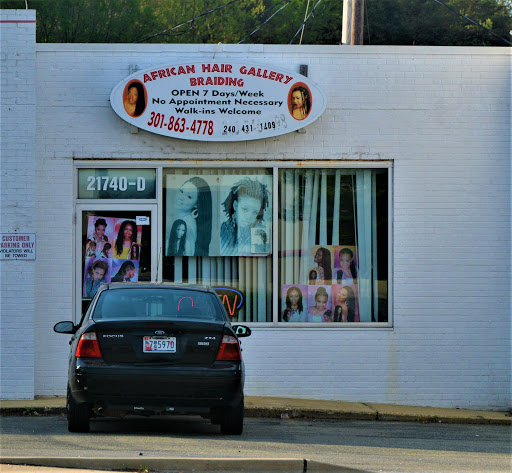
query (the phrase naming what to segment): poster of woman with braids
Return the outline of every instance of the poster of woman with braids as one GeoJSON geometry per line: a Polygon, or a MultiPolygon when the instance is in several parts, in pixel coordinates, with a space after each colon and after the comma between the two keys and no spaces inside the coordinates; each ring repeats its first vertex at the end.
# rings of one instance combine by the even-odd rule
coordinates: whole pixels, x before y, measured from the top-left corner
{"type": "Polygon", "coordinates": [[[254,254],[255,245],[261,242],[252,242],[253,238],[261,237],[261,233],[254,232],[254,229],[262,229],[266,237],[266,243],[270,252],[271,233],[270,228],[271,188],[272,180],[271,176],[224,176],[221,188],[225,193],[221,195],[221,210],[225,220],[221,223],[220,234],[220,256],[249,256],[254,254]]]}

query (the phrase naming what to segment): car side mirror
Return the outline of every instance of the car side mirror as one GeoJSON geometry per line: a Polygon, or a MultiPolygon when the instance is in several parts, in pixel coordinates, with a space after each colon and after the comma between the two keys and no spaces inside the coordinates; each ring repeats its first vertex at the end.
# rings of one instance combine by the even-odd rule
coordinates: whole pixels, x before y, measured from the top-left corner
{"type": "Polygon", "coordinates": [[[76,332],[77,326],[76,328],[72,321],[63,321],[58,323],[54,325],[54,330],[56,333],[69,334],[73,334],[76,332]]]}
{"type": "Polygon", "coordinates": [[[247,337],[251,335],[251,330],[249,327],[242,325],[234,325],[233,328],[237,337],[247,337]]]}

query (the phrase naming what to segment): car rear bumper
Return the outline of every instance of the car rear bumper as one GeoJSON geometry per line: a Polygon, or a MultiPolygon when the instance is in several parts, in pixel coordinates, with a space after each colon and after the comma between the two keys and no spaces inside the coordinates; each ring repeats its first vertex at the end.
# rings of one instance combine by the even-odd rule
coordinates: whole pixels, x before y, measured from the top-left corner
{"type": "Polygon", "coordinates": [[[70,391],[77,403],[88,403],[95,410],[120,410],[143,414],[147,412],[165,412],[170,413],[193,412],[201,413],[215,407],[224,407],[236,404],[243,395],[243,370],[241,364],[232,362],[216,363],[212,368],[196,367],[150,366],[139,366],[107,365],[98,361],[91,362],[79,359],[74,374],[70,379],[70,391]]]}

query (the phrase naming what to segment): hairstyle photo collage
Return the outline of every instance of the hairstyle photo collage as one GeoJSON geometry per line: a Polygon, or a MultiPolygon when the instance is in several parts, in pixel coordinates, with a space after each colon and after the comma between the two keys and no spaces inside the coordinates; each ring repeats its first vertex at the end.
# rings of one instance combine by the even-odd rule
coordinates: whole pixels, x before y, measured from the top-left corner
{"type": "Polygon", "coordinates": [[[318,245],[312,248],[312,258],[307,281],[302,281],[302,284],[288,285],[282,285],[281,297],[282,305],[280,322],[359,322],[359,311],[357,281],[357,250],[355,246],[338,245],[334,246],[322,246],[318,245]]]}
{"type": "Polygon", "coordinates": [[[272,175],[205,175],[197,176],[172,174],[167,176],[166,187],[166,256],[257,256],[266,255],[271,252],[271,203],[272,175]]]}
{"type": "Polygon", "coordinates": [[[85,266],[83,288],[83,298],[92,298],[102,283],[113,282],[134,281],[138,280],[142,230],[141,226],[137,226],[135,221],[129,219],[97,216],[88,217],[87,240],[85,251],[85,266]]]}

